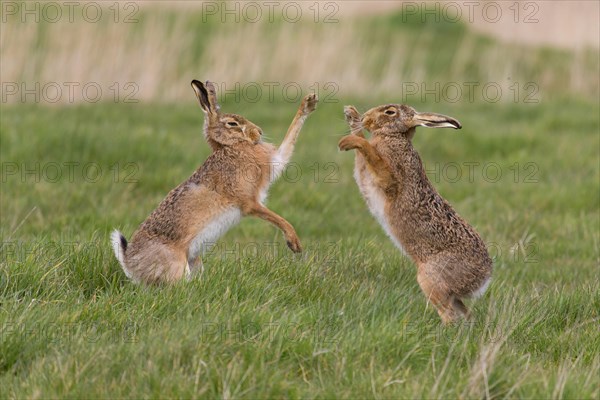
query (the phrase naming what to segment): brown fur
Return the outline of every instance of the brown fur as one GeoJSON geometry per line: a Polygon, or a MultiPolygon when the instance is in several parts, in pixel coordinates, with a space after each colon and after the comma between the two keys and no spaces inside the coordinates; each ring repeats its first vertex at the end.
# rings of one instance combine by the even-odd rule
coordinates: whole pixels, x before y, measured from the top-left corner
{"type": "Polygon", "coordinates": [[[419,155],[411,143],[417,126],[461,128],[460,122],[440,114],[418,113],[409,106],[392,104],[372,108],[361,117],[355,107],[345,107],[346,118],[353,133],[341,139],[338,146],[342,150],[356,149],[355,174],[360,190],[366,196],[374,191],[386,199],[383,212],[389,225],[390,234],[399,242],[404,250],[416,264],[418,282],[428,299],[437,309],[443,322],[450,322],[462,317],[468,317],[469,313],[461,299],[470,297],[484,285],[491,276],[492,263],[483,240],[471,226],[457,214],[450,204],[439,195],[427,177],[419,155]],[[362,136],[362,127],[371,132],[372,136],[369,141],[362,136]]]}
{"type": "MultiPolygon", "coordinates": [[[[314,94],[305,97],[279,149],[261,140],[262,129],[239,115],[221,113],[217,102],[215,88],[210,82],[193,81],[192,86],[206,115],[204,132],[213,152],[191,177],[172,190],[133,235],[129,246],[123,239],[124,270],[132,279],[146,283],[156,283],[177,281],[201,268],[201,257],[190,257],[190,247],[196,236],[211,222],[228,210],[235,209],[243,216],[251,215],[264,219],[281,229],[291,250],[295,252],[301,252],[300,240],[291,224],[262,204],[261,193],[265,193],[275,177],[277,165],[273,163],[277,156],[283,154],[283,164],[288,161],[298,134],[307,115],[314,111],[318,100],[314,94]]],[[[119,259],[118,249],[114,249],[119,259]]]]}

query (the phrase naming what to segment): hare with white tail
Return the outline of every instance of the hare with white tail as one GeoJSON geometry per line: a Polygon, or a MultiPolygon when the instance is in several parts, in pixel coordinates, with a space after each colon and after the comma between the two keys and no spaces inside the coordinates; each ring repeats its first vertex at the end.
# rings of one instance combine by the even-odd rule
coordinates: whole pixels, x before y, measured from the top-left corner
{"type": "Polygon", "coordinates": [[[300,241],[292,225],[286,220],[263,205],[269,187],[282,172],[292,155],[296,140],[308,115],[315,110],[318,100],[315,94],[307,95],[303,100],[279,148],[262,141],[262,131],[259,127],[240,115],[222,113],[217,102],[216,90],[211,82],[204,83],[194,80],[192,86],[205,114],[204,134],[213,152],[191,177],[172,190],[167,196],[134,233],[130,243],[116,229],[111,236],[114,252],[126,275],[134,281],[152,284],[177,281],[184,277],[188,278],[203,268],[201,258],[203,251],[245,216],[249,215],[261,218],[281,229],[291,250],[295,252],[301,252],[300,241]]]}
{"type": "Polygon", "coordinates": [[[456,213],[450,204],[439,195],[427,177],[419,155],[411,143],[417,126],[461,129],[461,124],[453,118],[439,114],[417,112],[407,105],[389,104],[370,109],[361,116],[353,106],[345,106],[344,111],[352,133],[342,138],[339,143],[340,150],[356,150],[354,175],[359,188],[370,210],[396,246],[413,260],[417,267],[417,281],[428,299],[436,308],[444,324],[469,317],[469,312],[462,299],[482,295],[490,281],[492,270],[492,261],[482,239],[474,229],[456,213]],[[362,132],[363,127],[372,134],[368,141],[362,132]]]}

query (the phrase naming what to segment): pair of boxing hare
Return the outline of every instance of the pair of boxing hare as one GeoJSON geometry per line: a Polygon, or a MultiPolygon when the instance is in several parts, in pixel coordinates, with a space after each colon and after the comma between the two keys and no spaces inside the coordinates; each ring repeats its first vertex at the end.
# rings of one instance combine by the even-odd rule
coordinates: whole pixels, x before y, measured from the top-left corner
{"type": "MultiPolygon", "coordinates": [[[[132,281],[150,284],[175,281],[191,277],[203,268],[201,258],[203,251],[246,215],[260,217],[281,229],[291,251],[301,252],[300,242],[292,224],[264,206],[269,187],[279,176],[291,158],[297,137],[308,115],[315,110],[318,100],[315,94],[307,95],[303,100],[279,148],[262,141],[262,130],[244,117],[220,112],[214,85],[193,80],[192,86],[205,114],[204,134],[213,152],[193,175],[170,192],[134,234],[130,243],[116,230],[111,237],[115,254],[125,273],[132,281]]],[[[482,295],[490,281],[492,266],[485,244],[477,233],[436,191],[426,176],[421,160],[411,143],[416,126],[462,128],[457,120],[440,114],[420,113],[407,105],[389,104],[370,109],[361,116],[353,106],[346,106],[344,112],[352,133],[342,138],[338,145],[341,150],[356,150],[354,176],[371,212],[397,247],[416,263],[418,283],[445,323],[470,315],[461,299],[482,295]],[[372,134],[368,141],[361,132],[364,128],[372,134]]]]}

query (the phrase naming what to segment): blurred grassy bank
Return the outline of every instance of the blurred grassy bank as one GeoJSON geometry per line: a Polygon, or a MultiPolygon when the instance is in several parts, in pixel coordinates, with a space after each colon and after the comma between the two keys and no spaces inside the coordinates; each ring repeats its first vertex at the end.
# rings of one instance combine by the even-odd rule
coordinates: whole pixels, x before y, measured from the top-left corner
{"type": "MultiPolygon", "coordinates": [[[[330,94],[368,98],[387,96],[416,101],[429,92],[436,92],[443,102],[463,102],[469,99],[508,102],[545,99],[561,95],[569,95],[595,100],[599,93],[599,49],[581,47],[576,50],[564,50],[505,43],[471,30],[468,25],[443,18],[423,18],[418,14],[403,14],[401,10],[390,10],[383,14],[362,15],[343,12],[344,2],[333,3],[338,8],[328,9],[320,2],[318,12],[305,3],[299,22],[277,9],[271,15],[263,9],[258,19],[237,2],[240,12],[231,14],[213,13],[202,7],[169,7],[147,4],[128,7],[104,3],[97,22],[80,7],[69,22],[66,8],[57,20],[41,6],[38,24],[31,15],[23,15],[24,3],[14,3],[22,7],[16,12],[3,15],[0,49],[2,56],[2,82],[20,84],[15,95],[12,88],[3,87],[7,103],[21,102],[26,89],[33,89],[38,82],[41,93],[48,83],[56,83],[64,93],[56,95],[56,85],[47,86],[40,102],[49,104],[70,102],[68,82],[81,84],[74,91],[74,102],[86,101],[81,87],[91,82],[97,83],[105,93],[101,100],[110,101],[115,97],[158,102],[189,101],[189,83],[192,78],[211,79],[228,89],[240,92],[248,83],[279,83],[276,93],[281,94],[285,83],[297,83],[303,88],[314,87],[330,94]]],[[[215,3],[222,7],[236,7],[215,3]]]]}

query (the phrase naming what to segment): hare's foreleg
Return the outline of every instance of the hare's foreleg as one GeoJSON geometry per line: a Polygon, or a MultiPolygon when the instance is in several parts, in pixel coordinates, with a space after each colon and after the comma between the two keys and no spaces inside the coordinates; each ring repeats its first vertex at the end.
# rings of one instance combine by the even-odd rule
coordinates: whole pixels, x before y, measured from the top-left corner
{"type": "Polygon", "coordinates": [[[356,149],[364,158],[370,170],[377,179],[379,179],[381,187],[388,188],[394,184],[394,178],[389,166],[376,149],[370,144],[368,140],[357,135],[347,135],[341,139],[338,145],[341,150],[346,151],[356,149]]]}
{"type": "Polygon", "coordinates": [[[316,105],[318,101],[316,94],[308,94],[303,100],[295,116],[290,125],[283,141],[277,150],[276,156],[277,162],[284,166],[288,163],[291,158],[297,138],[308,115],[316,109],[316,105]]]}
{"type": "Polygon", "coordinates": [[[279,228],[284,234],[288,247],[293,251],[297,253],[302,252],[300,241],[292,225],[282,217],[257,202],[247,207],[245,211],[245,215],[251,215],[262,219],[269,222],[279,228]]]}

